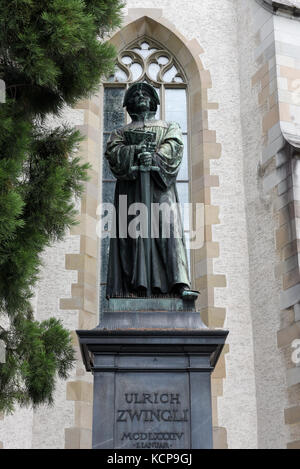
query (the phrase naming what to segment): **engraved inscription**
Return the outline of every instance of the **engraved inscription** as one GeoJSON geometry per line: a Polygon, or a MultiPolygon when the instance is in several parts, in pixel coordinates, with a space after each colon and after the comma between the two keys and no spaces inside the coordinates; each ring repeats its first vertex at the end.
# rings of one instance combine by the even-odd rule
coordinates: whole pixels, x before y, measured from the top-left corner
{"type": "MultiPolygon", "coordinates": [[[[187,397],[189,392],[185,393],[181,382],[176,386],[176,390],[156,389],[154,393],[144,389],[136,383],[136,387],[132,382],[132,389],[128,392],[128,388],[119,389],[115,410],[115,418],[117,448],[155,449],[174,449],[185,448],[189,440],[190,412],[188,399],[187,397]],[[178,388],[182,392],[176,392],[178,388]]],[[[177,385],[177,378],[174,384],[177,385]]]]}
{"type": "MultiPolygon", "coordinates": [[[[179,410],[168,408],[169,409],[159,408],[149,410],[141,408],[140,410],[124,409],[118,410],[118,415],[117,422],[127,422],[127,419],[147,422],[159,421],[170,422],[187,422],[189,409],[179,410]]],[[[179,394],[165,393],[161,394],[157,393],[143,393],[140,395],[137,393],[133,393],[129,394],[125,393],[125,400],[127,404],[144,404],[148,403],[153,404],[181,404],[179,394]]]]}

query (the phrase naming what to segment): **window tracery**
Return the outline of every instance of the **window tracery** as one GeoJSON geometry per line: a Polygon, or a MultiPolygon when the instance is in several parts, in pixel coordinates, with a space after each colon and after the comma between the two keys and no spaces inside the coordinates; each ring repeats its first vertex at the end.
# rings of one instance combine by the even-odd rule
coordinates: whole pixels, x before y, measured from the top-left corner
{"type": "Polygon", "coordinates": [[[110,76],[108,82],[132,83],[136,81],[147,81],[157,88],[163,84],[186,84],[186,80],[183,72],[170,52],[164,49],[153,41],[148,39],[144,39],[133,44],[125,50],[121,51],[118,56],[116,65],[115,74],[110,76]]]}

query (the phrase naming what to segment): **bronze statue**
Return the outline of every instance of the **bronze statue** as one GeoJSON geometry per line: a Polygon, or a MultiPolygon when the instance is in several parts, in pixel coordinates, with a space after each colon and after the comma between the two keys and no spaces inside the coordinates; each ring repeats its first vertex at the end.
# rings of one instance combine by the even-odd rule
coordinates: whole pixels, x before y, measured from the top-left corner
{"type": "Polygon", "coordinates": [[[110,239],[110,245],[107,284],[107,298],[126,297],[179,296],[185,299],[195,300],[199,293],[190,289],[190,284],[184,234],[178,203],[179,203],[176,185],[176,180],[183,154],[183,142],[181,129],[177,123],[156,120],[155,115],[160,101],[155,89],[147,82],[133,84],[126,92],[123,105],[127,110],[132,120],[130,124],[112,132],[108,141],[105,156],[109,162],[110,168],[117,180],[115,192],[116,226],[116,237],[110,239]],[[134,238],[127,235],[127,229],[134,216],[121,213],[135,203],[143,203],[147,209],[147,235],[134,238]],[[175,208],[170,221],[169,236],[163,236],[164,213],[159,212],[156,220],[157,234],[153,237],[152,225],[154,221],[152,208],[158,204],[166,204],[175,208]],[[120,196],[126,196],[126,207],[120,207],[120,196]],[[126,227],[120,225],[123,216],[126,221],[126,227]]]}

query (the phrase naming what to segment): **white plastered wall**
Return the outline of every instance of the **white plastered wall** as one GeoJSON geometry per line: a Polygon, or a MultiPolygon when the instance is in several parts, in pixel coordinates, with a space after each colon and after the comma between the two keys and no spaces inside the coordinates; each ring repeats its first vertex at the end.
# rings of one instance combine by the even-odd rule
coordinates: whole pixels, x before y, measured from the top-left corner
{"type": "MultiPolygon", "coordinates": [[[[256,6],[255,0],[127,0],[127,8],[163,8],[163,15],[188,39],[196,38],[205,51],[201,56],[204,66],[211,74],[213,87],[209,92],[209,101],[219,102],[219,111],[209,111],[210,128],[217,131],[217,141],[222,144],[222,158],[211,162],[212,172],[220,177],[220,187],[212,190],[212,205],[219,205],[221,224],[214,227],[213,239],[220,243],[220,257],[214,261],[215,274],[226,274],[228,288],[216,290],[216,305],[227,309],[226,327],[231,331],[229,337],[230,353],[226,356],[227,370],[223,397],[219,399],[219,425],[227,428],[229,448],[285,447],[285,431],[278,403],[284,396],[281,377],[281,363],[276,351],[277,322],[275,309],[277,305],[277,285],[272,275],[273,255],[273,222],[268,205],[261,201],[256,175],[256,170],[261,150],[260,133],[260,117],[256,115],[256,97],[251,87],[251,77],[255,70],[251,54],[254,39],[247,39],[247,35],[252,33],[249,14],[251,5],[256,6]],[[267,302],[264,295],[267,291],[267,302]]],[[[74,413],[72,403],[65,400],[65,383],[58,383],[55,406],[51,409],[43,408],[37,411],[21,411],[0,422],[0,439],[5,447],[64,448],[64,428],[71,427],[74,413]]],[[[49,313],[63,319],[65,325],[74,330],[77,326],[77,312],[59,311],[59,298],[70,296],[71,283],[76,283],[75,273],[65,270],[65,254],[79,252],[79,239],[73,236],[46,251],[44,256],[45,262],[36,296],[37,318],[43,320],[49,313]]],[[[80,125],[80,116],[75,113],[68,116],[69,121],[80,125]]]]}
{"type": "MultiPolygon", "coordinates": [[[[34,410],[30,409],[18,409],[15,413],[0,420],[0,439],[3,443],[3,449],[38,449],[53,448],[64,449],[65,439],[64,431],[66,427],[73,425],[74,415],[74,403],[66,400],[66,382],[58,379],[54,399],[54,405],[50,407],[45,405],[34,410]]],[[[71,296],[71,284],[77,282],[77,272],[65,270],[65,255],[79,252],[80,237],[67,235],[64,241],[57,243],[53,246],[46,249],[42,255],[42,266],[39,279],[32,302],[36,319],[40,321],[53,317],[62,321],[64,327],[70,330],[75,330],[78,323],[78,311],[60,310],[59,306],[60,298],[67,298],[71,296]]],[[[48,118],[49,127],[54,127],[64,122],[72,126],[81,125],[83,121],[83,113],[79,110],[66,109],[63,113],[60,120],[48,118]]]]}

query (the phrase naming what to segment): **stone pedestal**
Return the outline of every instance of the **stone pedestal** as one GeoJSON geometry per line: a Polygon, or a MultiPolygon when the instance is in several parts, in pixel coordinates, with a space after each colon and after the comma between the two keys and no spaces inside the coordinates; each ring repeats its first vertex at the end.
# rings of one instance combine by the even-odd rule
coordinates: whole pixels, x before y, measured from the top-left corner
{"type": "Polygon", "coordinates": [[[91,331],[77,331],[80,343],[83,360],[87,370],[93,372],[94,378],[93,448],[104,449],[153,449],[157,450],[176,449],[208,449],[212,447],[211,375],[224,345],[228,332],[223,330],[209,330],[201,321],[200,314],[194,311],[177,312],[157,311],[117,311],[104,314],[100,326],[91,331]]]}

